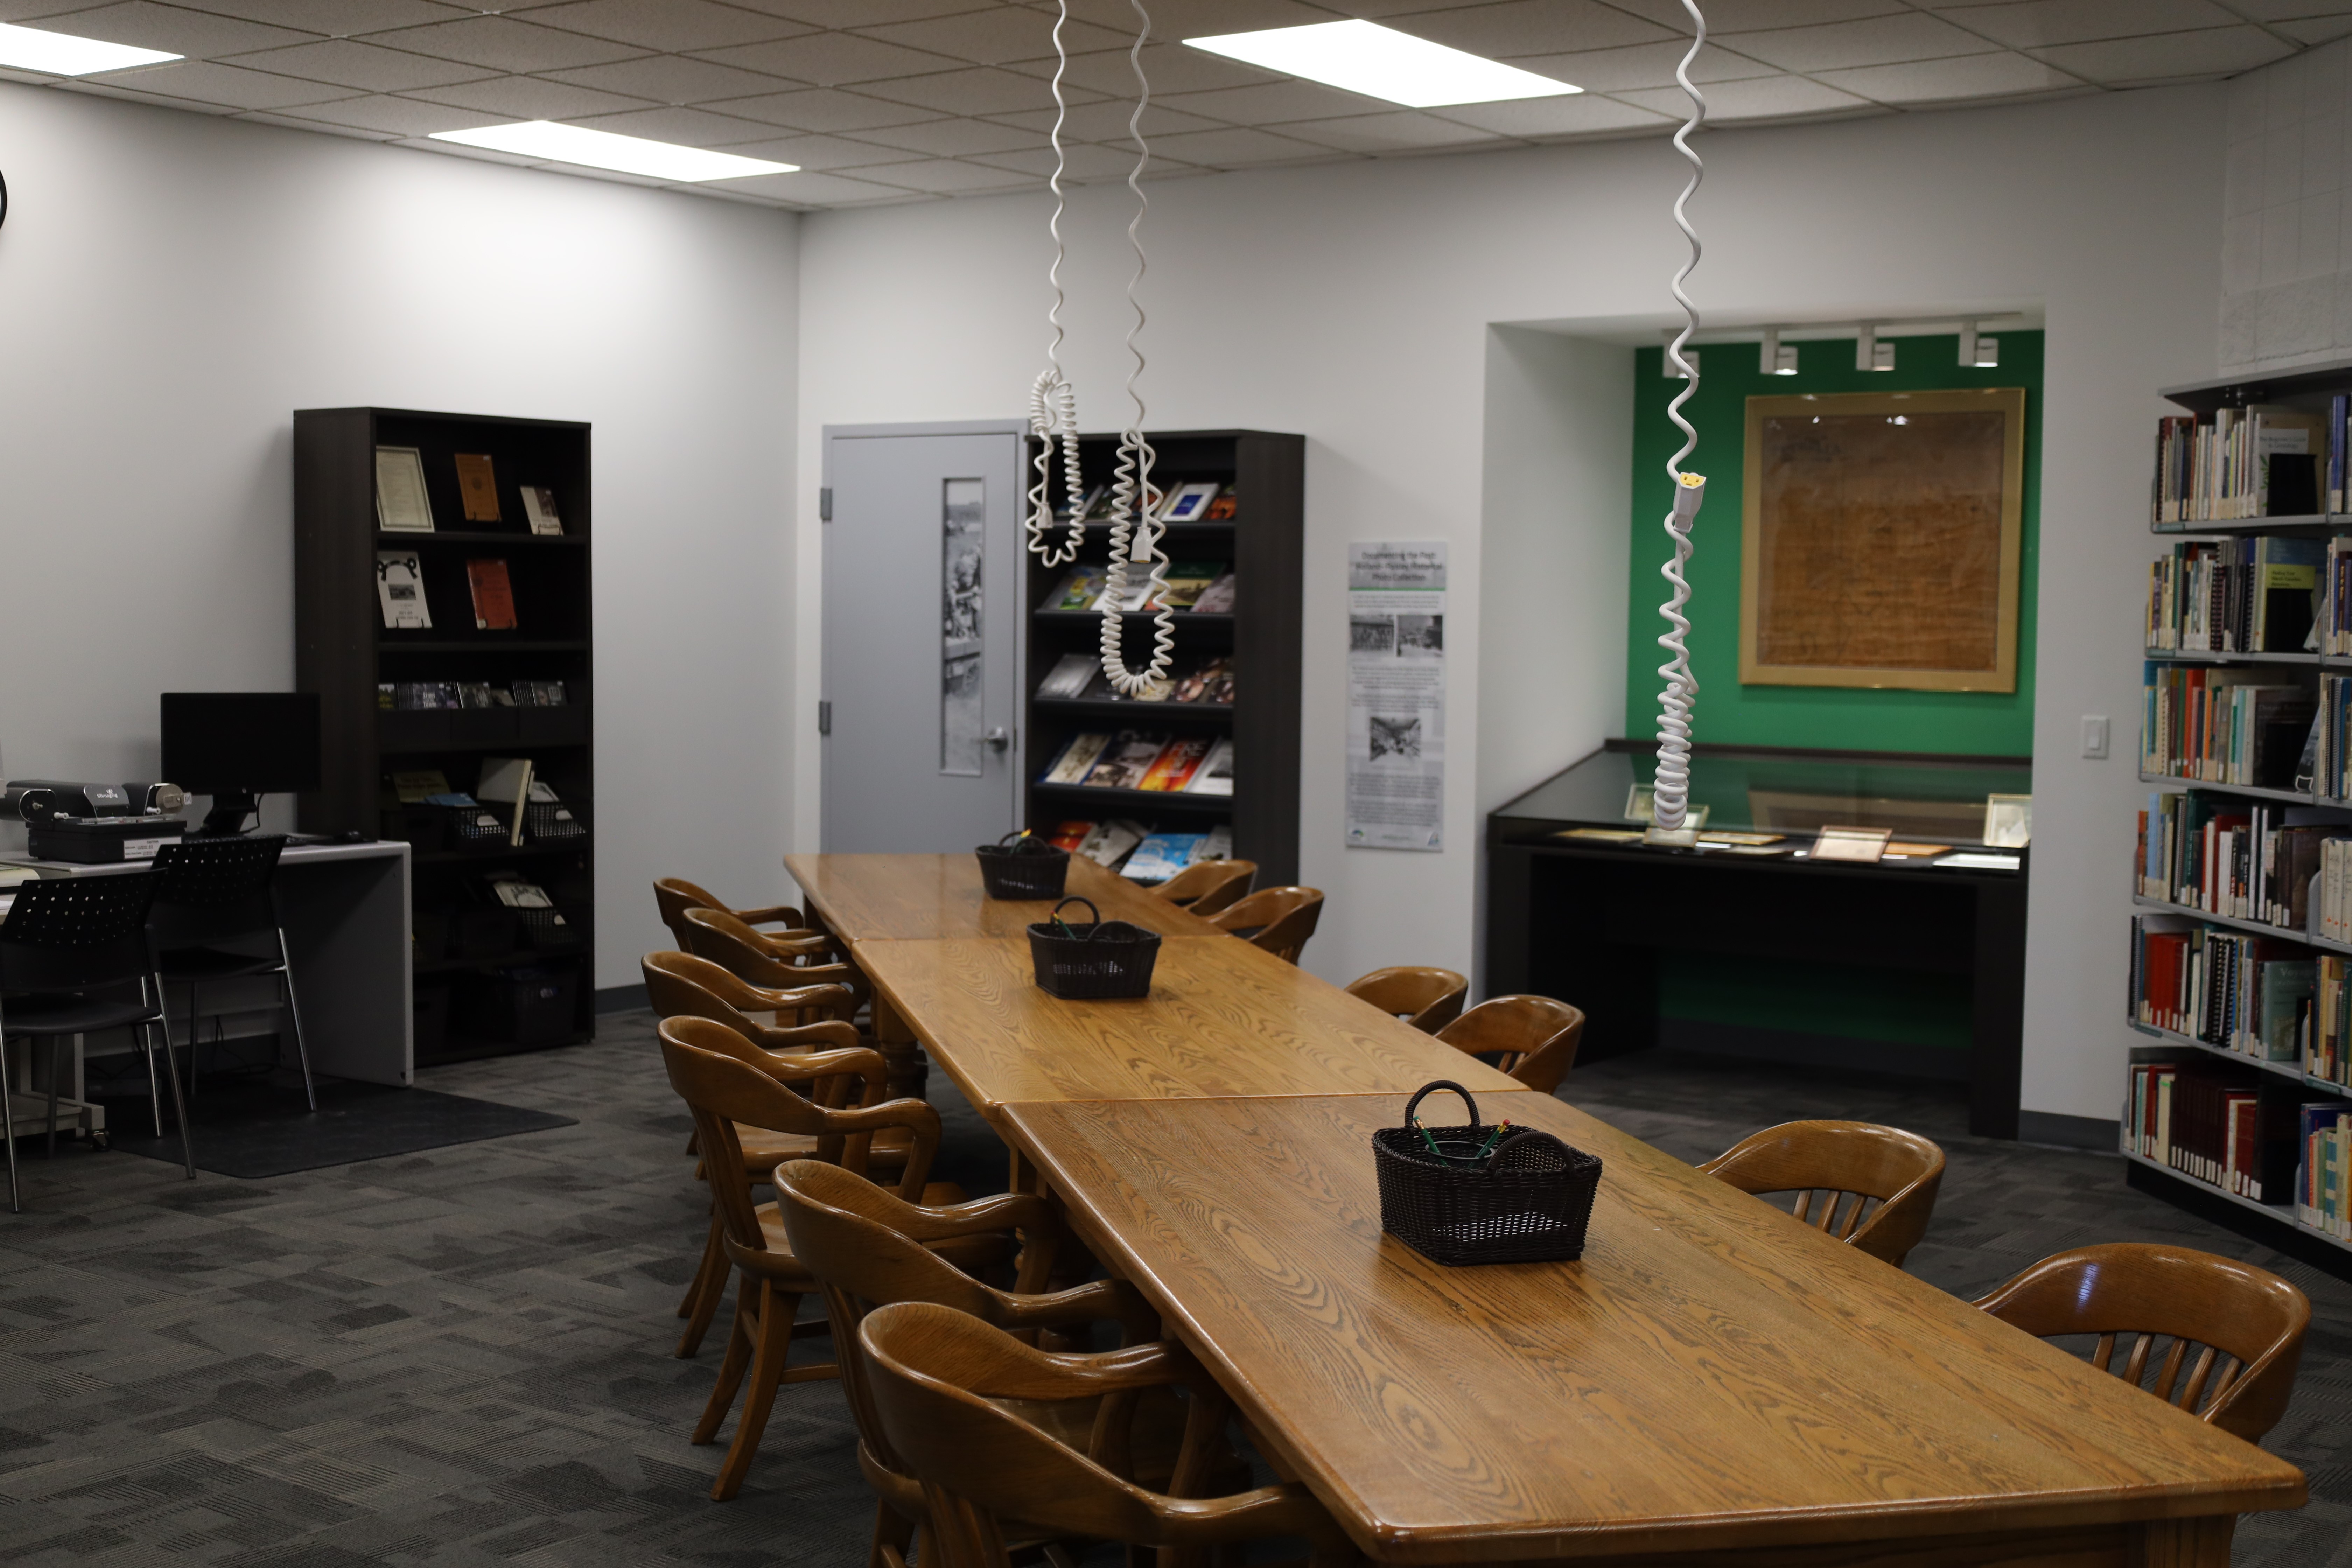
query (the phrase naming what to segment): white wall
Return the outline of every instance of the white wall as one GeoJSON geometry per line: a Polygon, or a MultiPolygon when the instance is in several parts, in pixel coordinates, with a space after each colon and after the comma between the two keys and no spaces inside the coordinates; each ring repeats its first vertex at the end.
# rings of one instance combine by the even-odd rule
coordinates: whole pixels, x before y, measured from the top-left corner
{"type": "MultiPolygon", "coordinates": [[[[2127,747],[2105,763],[2074,757],[2078,714],[2137,712],[2136,597],[2145,561],[2146,436],[2159,384],[2211,374],[2220,277],[2210,235],[2221,218],[2222,88],[2197,87],[2049,103],[1707,135],[1708,184],[1693,206],[1709,246],[1693,291],[1718,320],[1844,319],[2039,304],[2048,321],[2036,805],[2025,1104],[2060,1115],[2112,1116],[2125,1033],[2120,1018],[2125,891],[2135,796],[2127,747]]],[[[1149,424],[1165,428],[1238,424],[1308,436],[1303,878],[1335,895],[1308,961],[1338,979],[1397,959],[1471,967],[1478,811],[1508,786],[1482,769],[1535,770],[1538,756],[1454,744],[1444,855],[1345,849],[1339,843],[1342,571],[1348,540],[1438,537],[1451,542],[1456,623],[1480,626],[1486,584],[1481,489],[1488,324],[1660,313],[1679,243],[1665,213],[1683,175],[1664,142],[1645,141],[1177,180],[1152,185],[1149,424]]],[[[1044,203],[1014,196],[817,215],[803,225],[797,734],[813,733],[819,582],[814,489],[819,426],[827,423],[1003,416],[1017,412],[1045,347],[1044,203]]],[[[1071,360],[1088,429],[1120,421],[1124,191],[1092,187],[1074,198],[1071,360]]],[[[1455,644],[1449,732],[1467,738],[1527,718],[1488,698],[1522,688],[1481,678],[1503,631],[1455,644]]],[[[1613,710],[1622,667],[1601,660],[1555,670],[1579,716],[1613,710]]],[[[815,748],[799,747],[795,841],[815,846],[815,748]]],[[[1591,538],[1588,568],[1622,605],[1622,539],[1591,538]]],[[[1577,718],[1553,737],[1559,763],[1571,759],[1577,718]]],[[[1572,577],[1554,585],[1565,604],[1583,591],[1572,577]]]]}
{"type": "Polygon", "coordinates": [[[10,195],[0,259],[0,772],[109,780],[153,775],[160,689],[288,689],[292,679],[291,411],[366,404],[593,421],[596,514],[599,985],[636,984],[638,954],[665,942],[646,884],[656,874],[688,874],[754,902],[782,889],[788,758],[782,628],[788,616],[798,219],[772,210],[15,86],[0,86],[0,143],[10,195]]]}

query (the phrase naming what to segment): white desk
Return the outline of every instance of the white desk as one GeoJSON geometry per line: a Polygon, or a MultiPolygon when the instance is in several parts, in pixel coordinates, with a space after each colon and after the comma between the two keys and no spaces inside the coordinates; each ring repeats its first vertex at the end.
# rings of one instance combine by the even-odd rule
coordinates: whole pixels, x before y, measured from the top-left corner
{"type": "MultiPolygon", "coordinates": [[[[384,841],[362,844],[288,845],[280,859],[277,888],[295,990],[299,997],[310,1064],[316,1075],[404,1087],[413,1083],[411,956],[411,865],[406,843],[384,841]]],[[[97,865],[37,860],[18,855],[0,864],[33,868],[44,877],[123,874],[150,868],[145,861],[97,865]]],[[[77,1040],[73,1068],[75,1097],[60,1097],[58,1126],[103,1131],[103,1110],[80,1101],[80,1050],[77,1040]]],[[[47,1096],[21,1087],[30,1077],[11,1072],[19,1133],[46,1129],[47,1096]]]]}

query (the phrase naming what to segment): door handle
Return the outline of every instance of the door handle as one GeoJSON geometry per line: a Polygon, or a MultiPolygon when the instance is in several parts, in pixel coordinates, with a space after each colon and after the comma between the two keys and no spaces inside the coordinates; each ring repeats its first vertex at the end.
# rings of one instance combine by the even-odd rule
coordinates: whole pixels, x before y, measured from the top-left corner
{"type": "Polygon", "coordinates": [[[988,730],[983,736],[985,742],[992,748],[1000,752],[1006,751],[1011,743],[1011,734],[1005,727],[996,726],[988,730]]]}

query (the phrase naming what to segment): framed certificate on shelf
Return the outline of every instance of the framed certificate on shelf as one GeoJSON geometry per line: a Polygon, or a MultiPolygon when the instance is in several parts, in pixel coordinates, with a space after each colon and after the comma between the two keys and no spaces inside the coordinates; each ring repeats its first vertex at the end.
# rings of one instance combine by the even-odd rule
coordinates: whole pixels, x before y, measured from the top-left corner
{"type": "Polygon", "coordinates": [[[420,450],[416,447],[377,446],[374,453],[377,514],[380,530],[387,531],[435,531],[435,527],[420,450]]]}

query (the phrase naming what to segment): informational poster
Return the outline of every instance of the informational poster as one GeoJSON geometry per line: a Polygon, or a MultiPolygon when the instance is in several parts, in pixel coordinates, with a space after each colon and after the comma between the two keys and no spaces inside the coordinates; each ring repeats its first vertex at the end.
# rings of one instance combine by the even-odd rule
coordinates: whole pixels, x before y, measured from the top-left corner
{"type": "Polygon", "coordinates": [[[1356,542],[1349,544],[1346,840],[1349,846],[1432,851],[1443,849],[1445,681],[1444,651],[1446,549],[1444,542],[1356,542]]]}

